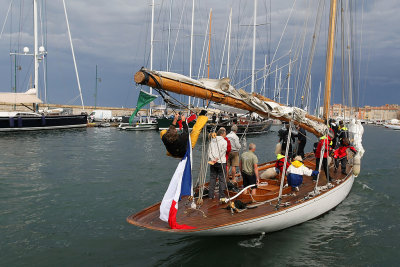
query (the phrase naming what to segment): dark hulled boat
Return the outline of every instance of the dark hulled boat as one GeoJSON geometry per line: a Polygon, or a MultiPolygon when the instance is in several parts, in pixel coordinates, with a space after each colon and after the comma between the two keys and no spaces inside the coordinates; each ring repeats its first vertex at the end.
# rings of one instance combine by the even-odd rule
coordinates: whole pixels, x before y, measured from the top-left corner
{"type": "Polygon", "coordinates": [[[22,112],[0,112],[0,132],[32,131],[37,130],[63,129],[70,128],[78,128],[87,126],[87,114],[77,115],[41,115],[36,113],[22,112]]]}
{"type": "MultiPolygon", "coordinates": [[[[238,128],[237,135],[242,135],[245,133],[251,135],[268,133],[270,129],[272,124],[272,120],[257,121],[245,120],[239,120],[237,124],[236,124],[238,128]]],[[[219,128],[223,127],[229,132],[231,131],[231,127],[235,124],[229,121],[226,122],[217,123],[211,123],[207,124],[207,131],[209,132],[213,130],[214,129],[218,130],[219,128]]]]}

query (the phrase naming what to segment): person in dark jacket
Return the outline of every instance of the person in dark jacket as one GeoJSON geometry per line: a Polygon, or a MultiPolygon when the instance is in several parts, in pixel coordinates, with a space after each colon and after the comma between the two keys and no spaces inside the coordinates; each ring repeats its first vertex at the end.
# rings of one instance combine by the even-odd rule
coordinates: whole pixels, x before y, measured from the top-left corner
{"type": "Polygon", "coordinates": [[[169,127],[165,134],[161,138],[169,154],[174,157],[183,158],[186,152],[188,143],[189,135],[188,126],[186,122],[186,119],[184,115],[181,116],[175,115],[172,123],[169,127]],[[176,124],[179,119],[183,120],[182,121],[182,132],[179,134],[176,128],[176,124]]]}
{"type": "Polygon", "coordinates": [[[342,143],[339,148],[334,151],[335,167],[335,172],[339,167],[339,163],[341,163],[341,170],[342,174],[347,174],[346,170],[347,162],[347,149],[350,149],[355,155],[357,152],[357,150],[352,146],[350,146],[350,143],[348,138],[344,138],[342,141],[342,143]]]}
{"type": "Polygon", "coordinates": [[[214,112],[212,116],[212,123],[216,123],[217,117],[216,113],[214,112]]]}
{"type": "MultiPolygon", "coordinates": [[[[289,124],[285,124],[285,128],[278,131],[279,141],[280,142],[282,142],[281,150],[281,154],[283,154],[284,155],[286,151],[286,147],[288,139],[289,129],[289,124]]],[[[295,138],[296,138],[294,134],[292,134],[291,137],[289,144],[288,158],[291,159],[293,158],[293,152],[292,141],[295,142],[295,138]]]]}
{"type": "Polygon", "coordinates": [[[297,149],[297,155],[302,156],[300,157],[304,158],[304,149],[307,142],[306,133],[306,131],[298,125],[296,127],[298,131],[297,140],[298,140],[297,143],[298,148],[297,149]]]}
{"type": "Polygon", "coordinates": [[[339,124],[338,132],[337,134],[338,138],[339,146],[342,145],[343,139],[345,138],[349,138],[349,132],[347,127],[345,126],[343,121],[340,121],[339,124]]]}
{"type": "Polygon", "coordinates": [[[332,147],[334,150],[337,146],[338,140],[338,126],[335,120],[336,119],[330,119],[329,122],[329,127],[330,127],[329,131],[331,135],[332,139],[332,147]]]}

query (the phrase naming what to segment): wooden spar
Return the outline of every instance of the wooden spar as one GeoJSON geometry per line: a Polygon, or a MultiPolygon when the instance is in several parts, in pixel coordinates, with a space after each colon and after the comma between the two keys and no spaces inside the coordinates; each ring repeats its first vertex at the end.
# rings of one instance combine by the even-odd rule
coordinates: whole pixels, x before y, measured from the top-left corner
{"type": "MultiPolygon", "coordinates": [[[[285,106],[284,105],[280,103],[266,97],[256,93],[253,93],[252,95],[263,101],[276,103],[277,104],[281,106],[285,106]]],[[[306,118],[320,123],[324,123],[324,120],[321,119],[317,117],[307,114],[305,116],[306,118]]]]}
{"type": "Polygon", "coordinates": [[[336,21],[336,17],[337,1],[335,0],[331,0],[330,7],[330,18],[327,49],[326,62],[325,85],[324,111],[324,117],[327,121],[329,116],[330,102],[331,95],[332,77],[332,70],[334,51],[335,28],[336,21]]]}
{"type": "MultiPolygon", "coordinates": [[[[221,93],[205,89],[192,84],[190,84],[163,77],[162,78],[156,75],[151,75],[152,77],[145,71],[140,71],[135,74],[134,79],[136,83],[156,88],[160,88],[164,90],[183,95],[200,98],[235,107],[240,109],[247,110],[251,112],[255,112],[264,117],[269,117],[280,120],[289,122],[289,119],[282,117],[276,117],[269,114],[261,111],[249,105],[245,102],[229,96],[227,96],[221,93]]],[[[299,126],[308,131],[319,137],[322,135],[319,132],[307,125],[303,123],[299,123],[299,126]]]]}

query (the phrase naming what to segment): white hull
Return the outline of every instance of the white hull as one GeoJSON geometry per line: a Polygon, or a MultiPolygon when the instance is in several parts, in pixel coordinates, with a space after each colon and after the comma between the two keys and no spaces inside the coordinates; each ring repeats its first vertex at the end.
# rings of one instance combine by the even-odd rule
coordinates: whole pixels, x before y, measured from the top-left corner
{"type": "Polygon", "coordinates": [[[387,124],[383,125],[387,128],[396,130],[400,130],[400,125],[396,125],[387,124]]]}
{"type": "Polygon", "coordinates": [[[117,128],[121,130],[134,131],[140,131],[157,130],[158,128],[158,127],[157,123],[138,123],[140,124],[132,125],[126,124],[128,125],[120,124],[121,125],[117,128]]]}
{"type": "Polygon", "coordinates": [[[307,221],[315,218],[329,211],[341,203],[347,196],[351,190],[355,178],[352,174],[349,178],[341,184],[330,190],[321,194],[316,197],[276,213],[262,217],[234,224],[197,232],[185,233],[192,235],[205,235],[209,236],[216,235],[244,235],[273,232],[281,230],[307,221]]]}

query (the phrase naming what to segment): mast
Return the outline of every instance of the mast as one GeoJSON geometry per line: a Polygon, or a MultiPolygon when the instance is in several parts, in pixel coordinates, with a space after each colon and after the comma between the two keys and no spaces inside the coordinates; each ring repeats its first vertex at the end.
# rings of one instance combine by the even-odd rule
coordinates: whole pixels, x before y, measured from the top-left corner
{"type": "Polygon", "coordinates": [[[170,50],[170,45],[171,29],[172,14],[172,10],[173,0],[171,0],[170,3],[169,18],[168,31],[168,35],[167,52],[167,71],[169,71],[169,66],[170,50]]]}
{"type": "MultiPolygon", "coordinates": [[[[154,34],[154,14],[155,4],[155,0],[152,0],[152,4],[151,19],[151,29],[150,46],[150,68],[152,71],[153,67],[153,52],[154,34]]],[[[151,108],[151,104],[149,104],[149,116],[151,116],[152,112],[151,108]]],[[[152,87],[150,87],[149,92],[151,95],[152,93],[152,87]]],[[[147,119],[150,120],[150,118],[147,119]]]]}
{"type": "Polygon", "coordinates": [[[256,19],[257,13],[257,0],[254,0],[254,13],[253,36],[253,42],[252,61],[252,76],[251,87],[251,91],[253,94],[255,87],[255,62],[256,38],[256,29],[257,17],[256,19]]]}
{"type": "Polygon", "coordinates": [[[266,91],[266,83],[267,67],[267,55],[265,55],[264,58],[264,63],[263,78],[263,94],[265,97],[266,91]]]}
{"type": "Polygon", "coordinates": [[[94,94],[95,98],[95,107],[94,109],[98,108],[97,107],[97,98],[98,82],[98,65],[96,64],[95,79],[96,79],[95,82],[95,96],[94,94]]]}
{"type": "Polygon", "coordinates": [[[38,13],[37,0],[33,0],[33,16],[34,44],[34,52],[33,50],[34,56],[34,83],[33,88],[37,89],[36,90],[36,97],[38,97],[38,90],[39,92],[38,83],[38,71],[39,67],[38,56],[38,28],[37,24],[38,20],[38,13]]]}
{"type": "Polygon", "coordinates": [[[281,96],[282,82],[282,71],[280,70],[279,76],[278,91],[278,101],[280,104],[281,100],[281,96]]]}
{"type": "Polygon", "coordinates": [[[286,106],[288,106],[289,100],[289,94],[290,84],[291,68],[291,58],[289,63],[288,70],[288,79],[287,77],[288,81],[287,88],[287,93],[286,106]]]}
{"type": "Polygon", "coordinates": [[[208,65],[207,63],[208,69],[208,74],[207,76],[209,79],[210,75],[210,56],[211,40],[211,33],[212,17],[212,7],[210,10],[210,14],[209,31],[209,39],[208,56],[208,65]]]}
{"type": "Polygon", "coordinates": [[[316,112],[316,117],[320,117],[320,97],[321,93],[322,83],[320,82],[319,88],[317,101],[316,112]]]}
{"type": "Polygon", "coordinates": [[[232,23],[232,7],[230,10],[229,20],[229,24],[228,39],[228,45],[227,62],[227,70],[226,77],[229,77],[229,72],[230,60],[230,56],[231,40],[232,23]]]}
{"type": "Polygon", "coordinates": [[[277,87],[277,77],[278,73],[277,66],[276,64],[275,75],[275,82],[274,86],[275,84],[274,91],[273,100],[276,101],[277,87]]]}
{"type": "Polygon", "coordinates": [[[329,27],[328,40],[326,60],[325,86],[324,112],[324,119],[328,120],[329,115],[330,103],[331,94],[332,78],[332,70],[334,51],[334,44],[335,30],[336,18],[337,0],[331,0],[330,5],[330,20],[329,27]]]}
{"type": "MultiPolygon", "coordinates": [[[[195,4],[195,0],[193,0],[192,3],[192,15],[191,28],[190,45],[190,55],[189,72],[189,77],[192,78],[192,68],[193,50],[193,42],[194,24],[194,16],[195,4]]],[[[189,95],[188,100],[188,105],[190,109],[191,100],[191,97],[189,95]]]]}

